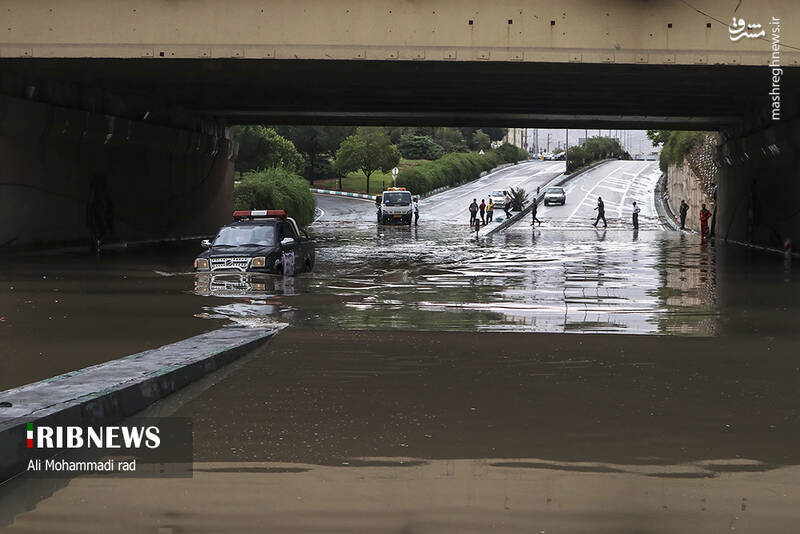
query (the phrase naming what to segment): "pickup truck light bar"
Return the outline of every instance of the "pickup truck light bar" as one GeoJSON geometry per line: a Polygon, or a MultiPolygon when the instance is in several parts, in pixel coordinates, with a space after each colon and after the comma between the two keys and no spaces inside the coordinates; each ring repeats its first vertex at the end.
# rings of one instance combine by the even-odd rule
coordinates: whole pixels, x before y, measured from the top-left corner
{"type": "Polygon", "coordinates": [[[270,218],[283,219],[287,217],[286,210],[238,210],[233,213],[234,220],[239,220],[247,218],[251,219],[258,218],[270,218]]]}

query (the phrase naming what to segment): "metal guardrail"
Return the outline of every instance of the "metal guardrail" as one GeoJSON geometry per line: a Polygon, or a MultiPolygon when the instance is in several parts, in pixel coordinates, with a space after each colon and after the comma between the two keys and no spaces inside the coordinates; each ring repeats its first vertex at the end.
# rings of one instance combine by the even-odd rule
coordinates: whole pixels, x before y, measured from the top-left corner
{"type": "Polygon", "coordinates": [[[371,195],[365,194],[331,190],[327,190],[314,188],[310,188],[310,192],[318,194],[324,194],[336,196],[341,196],[345,197],[362,199],[374,201],[377,197],[375,195],[371,195]]]}

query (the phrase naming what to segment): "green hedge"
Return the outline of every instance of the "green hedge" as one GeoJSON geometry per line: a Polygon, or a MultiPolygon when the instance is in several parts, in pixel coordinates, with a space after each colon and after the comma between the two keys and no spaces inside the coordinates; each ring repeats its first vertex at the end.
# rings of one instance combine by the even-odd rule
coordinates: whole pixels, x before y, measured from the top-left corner
{"type": "Polygon", "coordinates": [[[300,226],[307,226],[313,221],[315,213],[315,200],[306,181],[301,177],[286,170],[278,168],[273,168],[262,171],[245,174],[240,182],[234,187],[234,207],[238,210],[265,209],[284,209],[290,217],[293,217],[300,226]]]}
{"type": "Polygon", "coordinates": [[[625,156],[625,150],[616,139],[607,138],[607,137],[594,136],[586,141],[581,145],[577,145],[569,148],[567,154],[567,172],[570,173],[578,169],[604,159],[611,157],[617,157],[621,158],[625,156]]]}
{"type": "Polygon", "coordinates": [[[515,162],[527,158],[527,154],[521,149],[507,144],[500,148],[486,151],[483,155],[476,153],[451,153],[433,161],[400,171],[397,181],[398,186],[406,187],[414,194],[424,194],[441,187],[459,185],[478,178],[483,171],[487,171],[504,163],[515,162]]]}
{"type": "Polygon", "coordinates": [[[700,144],[704,141],[706,133],[698,131],[672,131],[664,145],[660,155],[659,162],[660,169],[665,173],[669,165],[673,165],[682,166],[684,158],[694,147],[700,144]]]}

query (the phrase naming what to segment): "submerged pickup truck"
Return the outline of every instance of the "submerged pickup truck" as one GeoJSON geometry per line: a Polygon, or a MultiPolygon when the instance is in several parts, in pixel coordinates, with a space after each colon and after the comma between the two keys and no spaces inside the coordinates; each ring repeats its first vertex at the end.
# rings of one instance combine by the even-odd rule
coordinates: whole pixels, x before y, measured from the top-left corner
{"type": "Polygon", "coordinates": [[[246,272],[294,275],[301,272],[309,272],[313,269],[315,261],[315,246],[309,237],[301,232],[296,222],[282,210],[248,210],[233,212],[234,222],[222,228],[213,241],[204,240],[201,245],[207,249],[194,260],[194,271],[199,272],[222,273],[227,272],[246,272]]]}

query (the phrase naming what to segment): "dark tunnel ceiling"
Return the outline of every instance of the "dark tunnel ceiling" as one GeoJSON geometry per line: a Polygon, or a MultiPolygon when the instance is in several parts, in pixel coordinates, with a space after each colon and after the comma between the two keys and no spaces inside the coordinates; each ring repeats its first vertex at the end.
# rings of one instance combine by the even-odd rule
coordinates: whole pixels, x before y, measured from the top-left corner
{"type": "MultiPolygon", "coordinates": [[[[682,66],[678,65],[546,63],[274,60],[210,59],[147,59],[0,59],[1,75],[32,83],[90,87],[141,101],[153,100],[236,122],[299,123],[449,124],[496,123],[505,126],[558,126],[573,125],[658,126],[665,119],[675,127],[719,128],[736,122],[747,110],[767,107],[770,78],[766,67],[706,65],[682,66]]],[[[782,85],[785,99],[798,97],[787,93],[789,87],[798,88],[798,69],[786,69],[782,85]]]]}

